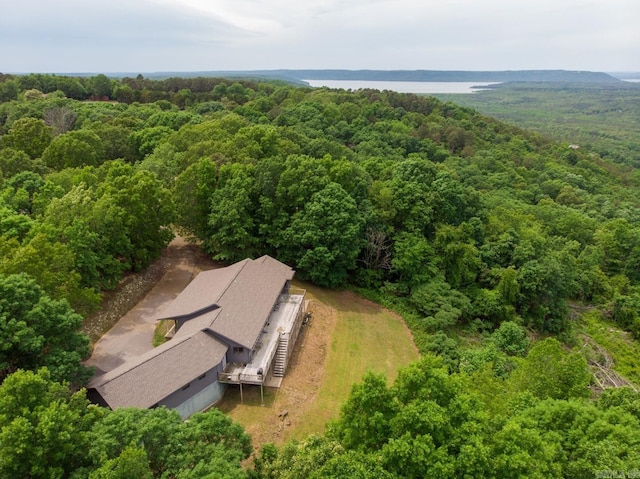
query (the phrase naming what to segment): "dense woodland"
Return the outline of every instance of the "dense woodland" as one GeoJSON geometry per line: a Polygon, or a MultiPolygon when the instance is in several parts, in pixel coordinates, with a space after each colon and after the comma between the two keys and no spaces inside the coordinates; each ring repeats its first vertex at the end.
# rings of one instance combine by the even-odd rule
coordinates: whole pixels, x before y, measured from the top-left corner
{"type": "Polygon", "coordinates": [[[476,109],[484,114],[543,134],[557,140],[576,144],[622,165],[630,165],[636,168],[640,167],[640,139],[637,134],[640,117],[640,83],[635,82],[601,83],[540,83],[515,82],[499,84],[472,95],[434,95],[441,99],[476,109]]]}
{"type": "Polygon", "coordinates": [[[586,148],[576,149],[433,97],[364,90],[354,92],[304,88],[276,82],[206,78],[165,79],[4,75],[0,77],[0,469],[0,477],[182,478],[225,477],[594,477],[601,473],[640,470],[640,395],[630,387],[609,389],[592,375],[579,325],[581,312],[640,337],[640,173],[632,162],[622,166],[586,148]],[[240,466],[252,451],[250,437],[217,410],[198,415],[183,424],[174,412],[161,409],[109,411],[87,404],[83,387],[91,373],[80,362],[89,352],[89,340],[77,331],[85,316],[99,307],[101,294],[115,287],[123,274],[146,268],[171,240],[174,230],[198,240],[214,259],[230,262],[267,253],[296,268],[298,277],[329,288],[349,287],[403,314],[424,357],[403,371],[392,385],[372,373],[354,388],[338,419],[323,435],[279,448],[265,445],[249,469],[240,466]]]}

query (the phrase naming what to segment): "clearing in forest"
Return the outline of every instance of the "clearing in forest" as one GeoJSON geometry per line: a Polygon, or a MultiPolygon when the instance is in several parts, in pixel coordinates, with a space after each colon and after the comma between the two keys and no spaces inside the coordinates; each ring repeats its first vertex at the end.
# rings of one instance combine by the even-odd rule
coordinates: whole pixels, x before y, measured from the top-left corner
{"type": "Polygon", "coordinates": [[[243,426],[252,437],[255,449],[268,442],[280,444],[290,439],[302,439],[313,433],[322,433],[327,422],[337,418],[341,407],[349,395],[353,384],[359,382],[366,371],[385,373],[389,381],[394,379],[399,369],[419,357],[408,328],[399,316],[349,291],[331,291],[304,284],[297,284],[307,290],[311,319],[302,330],[280,389],[265,389],[262,406],[259,387],[243,386],[243,402],[241,402],[239,388],[230,386],[218,407],[243,426]]]}

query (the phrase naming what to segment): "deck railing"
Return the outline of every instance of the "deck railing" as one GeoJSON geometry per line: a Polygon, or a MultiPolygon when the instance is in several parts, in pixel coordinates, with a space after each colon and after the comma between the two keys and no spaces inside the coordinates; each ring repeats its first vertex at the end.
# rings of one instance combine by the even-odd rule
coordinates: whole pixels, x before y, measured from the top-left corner
{"type": "MultiPolygon", "coordinates": [[[[218,376],[220,382],[237,384],[241,382],[246,383],[262,384],[277,352],[280,337],[289,338],[291,332],[287,331],[279,334],[278,339],[269,345],[269,349],[267,353],[264,357],[263,363],[265,368],[263,375],[245,373],[236,371],[232,372],[221,372],[218,376]]],[[[304,308],[304,298],[306,295],[306,290],[299,288],[290,288],[287,294],[281,294],[277,303],[294,302],[300,302],[300,308],[295,314],[299,316],[304,308]],[[302,295],[302,300],[298,299],[302,295]]],[[[295,318],[294,324],[299,319],[295,318]]],[[[228,365],[226,369],[231,365],[228,365]]]]}
{"type": "Polygon", "coordinates": [[[281,302],[288,302],[290,301],[292,296],[303,296],[303,299],[306,294],[306,290],[301,288],[293,288],[293,287],[289,289],[287,294],[281,294],[279,300],[281,302]]]}

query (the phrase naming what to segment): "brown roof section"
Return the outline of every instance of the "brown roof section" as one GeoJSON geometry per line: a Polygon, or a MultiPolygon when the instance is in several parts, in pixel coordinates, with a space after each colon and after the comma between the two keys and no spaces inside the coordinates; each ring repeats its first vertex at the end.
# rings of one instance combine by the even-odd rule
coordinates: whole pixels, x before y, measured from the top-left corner
{"type": "Polygon", "coordinates": [[[199,273],[187,286],[155,319],[172,319],[194,315],[198,312],[208,309],[217,304],[224,292],[243,268],[245,264],[252,260],[246,259],[224,268],[206,271],[199,273]]]}
{"type": "Polygon", "coordinates": [[[91,381],[88,388],[95,388],[111,408],[128,407],[150,408],[171,394],[218,365],[229,348],[206,332],[201,331],[183,338],[175,338],[148,352],[91,381]]]}
{"type": "Polygon", "coordinates": [[[195,316],[184,323],[176,334],[176,339],[206,328],[247,348],[252,348],[258,338],[265,323],[286,281],[293,279],[294,273],[292,268],[266,255],[254,260],[247,259],[224,268],[201,272],[169,306],[158,319],[195,316]]]}
{"type": "Polygon", "coordinates": [[[211,330],[247,348],[252,348],[259,337],[263,327],[273,308],[286,281],[293,279],[294,273],[292,268],[266,255],[255,260],[246,262],[219,300],[220,311],[215,317],[210,327],[211,330]]]}

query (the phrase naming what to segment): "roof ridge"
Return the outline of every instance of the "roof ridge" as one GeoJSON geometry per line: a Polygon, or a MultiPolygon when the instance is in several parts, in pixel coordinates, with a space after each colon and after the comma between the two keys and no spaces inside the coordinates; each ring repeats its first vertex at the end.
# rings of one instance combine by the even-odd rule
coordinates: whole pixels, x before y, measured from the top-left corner
{"type": "Polygon", "coordinates": [[[238,276],[249,263],[250,262],[255,261],[249,258],[245,258],[245,260],[243,260],[239,263],[245,262],[244,263],[233,276],[227,284],[223,291],[220,294],[217,301],[213,303],[215,305],[219,307],[217,308],[223,309],[221,308],[223,307],[218,304],[221,298],[222,298],[238,276]]]}

